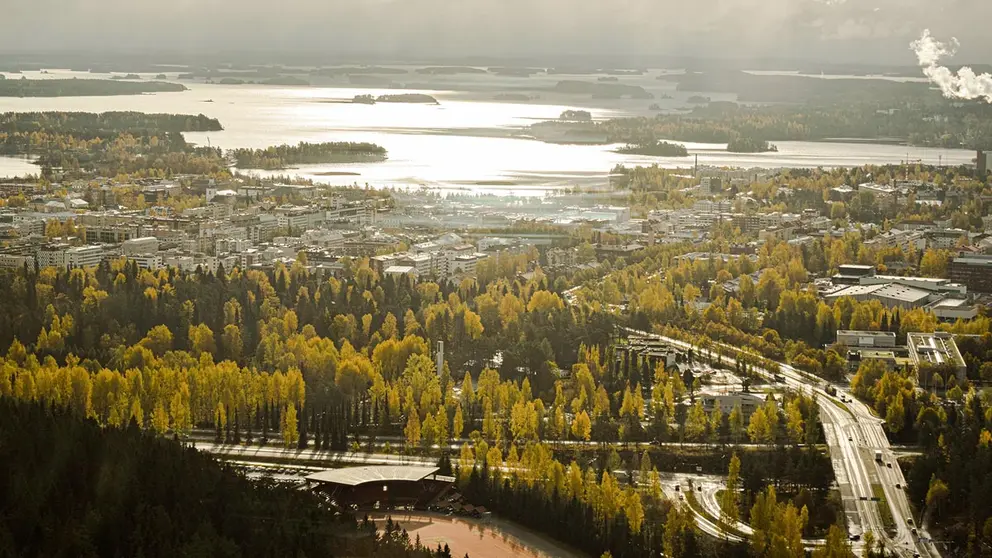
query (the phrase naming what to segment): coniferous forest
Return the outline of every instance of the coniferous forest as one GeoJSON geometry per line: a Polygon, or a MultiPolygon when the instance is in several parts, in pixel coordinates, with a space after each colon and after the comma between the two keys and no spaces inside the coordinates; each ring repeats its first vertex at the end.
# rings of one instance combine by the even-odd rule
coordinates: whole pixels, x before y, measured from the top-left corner
{"type": "Polygon", "coordinates": [[[370,522],[328,512],[313,493],[267,480],[250,480],[230,467],[176,441],[142,431],[135,422],[123,428],[101,428],[95,421],[78,419],[70,410],[1,398],[0,403],[0,556],[153,557],[321,556],[432,557],[450,556],[447,551],[432,551],[411,543],[405,532],[392,525],[381,535],[370,522]]]}

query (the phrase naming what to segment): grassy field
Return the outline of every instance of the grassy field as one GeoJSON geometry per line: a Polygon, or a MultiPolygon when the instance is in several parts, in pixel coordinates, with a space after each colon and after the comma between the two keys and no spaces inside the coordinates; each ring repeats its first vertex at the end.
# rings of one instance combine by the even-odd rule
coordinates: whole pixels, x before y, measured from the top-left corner
{"type": "Polygon", "coordinates": [[[896,527],[894,519],[891,513],[890,507],[886,499],[883,488],[880,484],[872,484],[872,490],[874,498],[877,499],[877,503],[883,526],[890,535],[894,535],[896,531],[896,527]]]}

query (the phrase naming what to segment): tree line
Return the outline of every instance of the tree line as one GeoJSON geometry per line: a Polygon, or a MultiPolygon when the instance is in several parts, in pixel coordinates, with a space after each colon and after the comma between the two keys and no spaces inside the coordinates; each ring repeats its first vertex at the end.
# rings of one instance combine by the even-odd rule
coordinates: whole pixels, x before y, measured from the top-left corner
{"type": "Polygon", "coordinates": [[[58,408],[0,397],[0,490],[5,496],[0,504],[0,554],[14,556],[224,556],[269,555],[318,556],[339,555],[381,557],[450,558],[450,551],[440,548],[433,550],[411,542],[405,532],[390,522],[381,534],[369,521],[357,522],[353,516],[333,514],[315,494],[267,479],[251,480],[229,466],[175,441],[144,433],[133,423],[120,427],[103,427],[58,408]]]}

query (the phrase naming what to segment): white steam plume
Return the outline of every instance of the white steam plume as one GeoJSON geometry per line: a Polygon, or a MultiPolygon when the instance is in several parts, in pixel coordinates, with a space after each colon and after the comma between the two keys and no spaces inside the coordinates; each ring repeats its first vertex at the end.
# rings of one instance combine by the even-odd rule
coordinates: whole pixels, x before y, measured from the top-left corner
{"type": "Polygon", "coordinates": [[[911,43],[911,48],[916,54],[924,73],[930,81],[939,87],[945,97],[963,99],[983,99],[987,102],[992,103],[992,76],[988,73],[978,75],[969,67],[963,67],[956,73],[938,63],[942,57],[954,55],[958,46],[957,39],[952,38],[950,44],[942,43],[933,38],[928,28],[923,33],[921,38],[911,43]]]}

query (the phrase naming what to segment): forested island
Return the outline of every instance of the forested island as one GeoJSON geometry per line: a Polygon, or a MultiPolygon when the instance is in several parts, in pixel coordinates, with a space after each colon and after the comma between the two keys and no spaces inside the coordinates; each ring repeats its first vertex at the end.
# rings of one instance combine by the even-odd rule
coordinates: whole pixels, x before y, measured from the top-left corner
{"type": "MultiPolygon", "coordinates": [[[[370,94],[362,94],[354,96],[351,102],[357,104],[364,104],[373,105],[377,103],[400,103],[423,104],[440,104],[437,99],[432,96],[425,94],[387,94],[376,97],[370,94]]],[[[337,101],[328,101],[332,103],[337,101]]]]}
{"type": "Polygon", "coordinates": [[[0,81],[0,97],[52,97],[75,96],[105,96],[134,95],[146,93],[165,92],[180,92],[188,90],[184,85],[159,81],[136,82],[108,79],[40,79],[36,80],[28,79],[6,79],[0,81]]]}
{"type": "Polygon", "coordinates": [[[0,395],[0,491],[5,496],[0,507],[0,556],[325,556],[333,548],[336,555],[430,558],[449,556],[411,543],[405,532],[393,531],[377,537],[374,524],[328,511],[316,494],[269,480],[250,480],[241,473],[192,448],[142,429],[134,417],[119,427],[100,427],[95,420],[82,418],[75,407],[90,400],[73,399],[53,406],[13,401],[5,390],[0,395]]]}
{"type": "Polygon", "coordinates": [[[439,104],[438,100],[434,97],[427,94],[407,93],[405,94],[387,94],[376,97],[376,102],[387,103],[404,103],[427,104],[439,104]]]}
{"type": "Polygon", "coordinates": [[[908,145],[992,150],[992,105],[978,102],[956,103],[938,99],[934,102],[911,104],[896,110],[880,110],[877,104],[815,105],[744,106],[726,102],[714,102],[685,114],[659,114],[652,117],[628,117],[596,122],[564,122],[557,120],[533,124],[528,130],[541,140],[550,133],[554,138],[563,135],[601,138],[600,143],[644,143],[660,139],[706,143],[728,143],[741,136],[763,141],[818,141],[836,138],[858,138],[863,140],[900,138],[908,145]]]}
{"type": "Polygon", "coordinates": [[[59,168],[66,172],[95,171],[110,177],[122,172],[149,175],[176,173],[209,173],[223,170],[225,166],[219,150],[193,147],[186,143],[182,131],[217,131],[222,129],[220,122],[202,115],[147,114],[134,112],[79,113],[61,112],[42,112],[14,113],[0,113],[0,154],[38,156],[37,163],[42,169],[59,168]]]}
{"type": "Polygon", "coordinates": [[[417,69],[415,73],[429,75],[447,75],[470,74],[486,74],[487,70],[479,68],[462,66],[443,66],[441,67],[426,67],[417,69]]]}
{"type": "Polygon", "coordinates": [[[567,121],[588,122],[592,120],[591,112],[583,110],[565,110],[559,115],[559,120],[563,121],[567,121]]]}
{"type": "Polygon", "coordinates": [[[777,146],[771,144],[767,141],[745,136],[740,136],[732,139],[728,144],[727,152],[736,153],[753,153],[778,152],[777,146]]]}
{"type": "Polygon", "coordinates": [[[683,157],[688,156],[688,152],[684,145],[661,141],[640,144],[629,144],[616,150],[617,153],[642,155],[664,157],[683,157]]]}
{"type": "Polygon", "coordinates": [[[362,66],[360,67],[335,67],[314,69],[310,73],[311,75],[327,77],[333,77],[359,75],[369,75],[373,74],[396,75],[408,73],[407,69],[375,66],[362,66]]]}
{"type": "Polygon", "coordinates": [[[653,95],[640,86],[615,83],[589,82],[570,80],[564,80],[558,82],[553,88],[554,92],[570,94],[587,94],[597,98],[615,98],[652,99],[653,95]]]}
{"type": "Polygon", "coordinates": [[[241,148],[228,151],[228,155],[234,159],[237,167],[244,169],[279,170],[286,168],[290,165],[303,164],[378,162],[386,160],[387,152],[383,147],[371,143],[339,142],[310,143],[301,142],[294,146],[285,144],[264,149],[251,149],[241,148]]]}

